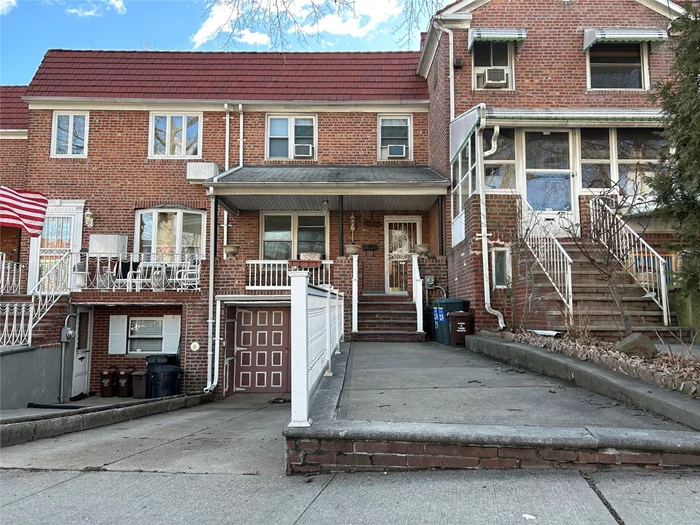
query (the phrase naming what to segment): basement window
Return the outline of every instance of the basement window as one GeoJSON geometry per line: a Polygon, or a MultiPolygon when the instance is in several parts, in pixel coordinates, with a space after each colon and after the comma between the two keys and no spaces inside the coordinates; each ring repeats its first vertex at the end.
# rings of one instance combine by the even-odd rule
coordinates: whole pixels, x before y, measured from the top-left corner
{"type": "Polygon", "coordinates": [[[508,288],[511,284],[511,262],[510,249],[506,247],[491,248],[492,281],[492,285],[494,289],[503,289],[508,288]]]}

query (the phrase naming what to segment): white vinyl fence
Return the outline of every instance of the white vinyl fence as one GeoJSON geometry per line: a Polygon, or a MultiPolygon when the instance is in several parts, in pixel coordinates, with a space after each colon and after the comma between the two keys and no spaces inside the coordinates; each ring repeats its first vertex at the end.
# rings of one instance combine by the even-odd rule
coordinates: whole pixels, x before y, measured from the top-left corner
{"type": "Polygon", "coordinates": [[[331,287],[320,287],[309,284],[309,271],[291,271],[288,273],[291,284],[291,359],[292,401],[290,426],[309,427],[312,422],[309,416],[309,404],[311,397],[323,375],[331,375],[332,354],[339,352],[344,333],[344,295],[331,287]]]}

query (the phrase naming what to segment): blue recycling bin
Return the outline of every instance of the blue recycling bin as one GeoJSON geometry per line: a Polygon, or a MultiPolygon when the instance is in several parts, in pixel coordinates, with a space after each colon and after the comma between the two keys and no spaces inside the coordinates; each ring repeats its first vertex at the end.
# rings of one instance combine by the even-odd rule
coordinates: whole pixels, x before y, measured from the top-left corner
{"type": "Polygon", "coordinates": [[[434,340],[448,346],[451,344],[450,339],[450,333],[448,316],[449,312],[468,311],[470,303],[468,300],[453,298],[439,298],[432,302],[433,314],[433,328],[434,340]]]}

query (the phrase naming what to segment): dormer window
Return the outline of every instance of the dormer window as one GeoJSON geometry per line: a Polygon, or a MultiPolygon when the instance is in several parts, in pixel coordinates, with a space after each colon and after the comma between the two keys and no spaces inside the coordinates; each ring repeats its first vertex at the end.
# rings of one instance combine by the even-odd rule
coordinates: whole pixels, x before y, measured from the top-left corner
{"type": "Polygon", "coordinates": [[[472,53],[473,75],[473,89],[514,89],[514,58],[516,46],[520,46],[527,36],[527,32],[523,29],[470,29],[468,35],[468,49],[472,53]]]}

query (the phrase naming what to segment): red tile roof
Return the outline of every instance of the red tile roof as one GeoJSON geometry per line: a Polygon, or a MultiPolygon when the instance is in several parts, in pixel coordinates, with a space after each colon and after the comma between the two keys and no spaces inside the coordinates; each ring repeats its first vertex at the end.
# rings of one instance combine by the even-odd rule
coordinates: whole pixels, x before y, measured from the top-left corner
{"type": "Polygon", "coordinates": [[[0,86],[0,129],[6,130],[13,129],[21,129],[26,130],[28,127],[28,106],[21,98],[28,86],[0,86]]]}
{"type": "Polygon", "coordinates": [[[342,101],[428,100],[426,81],[415,73],[419,52],[274,53],[230,52],[74,51],[48,50],[25,95],[39,97],[69,97],[261,101],[265,100],[342,101]]]}

